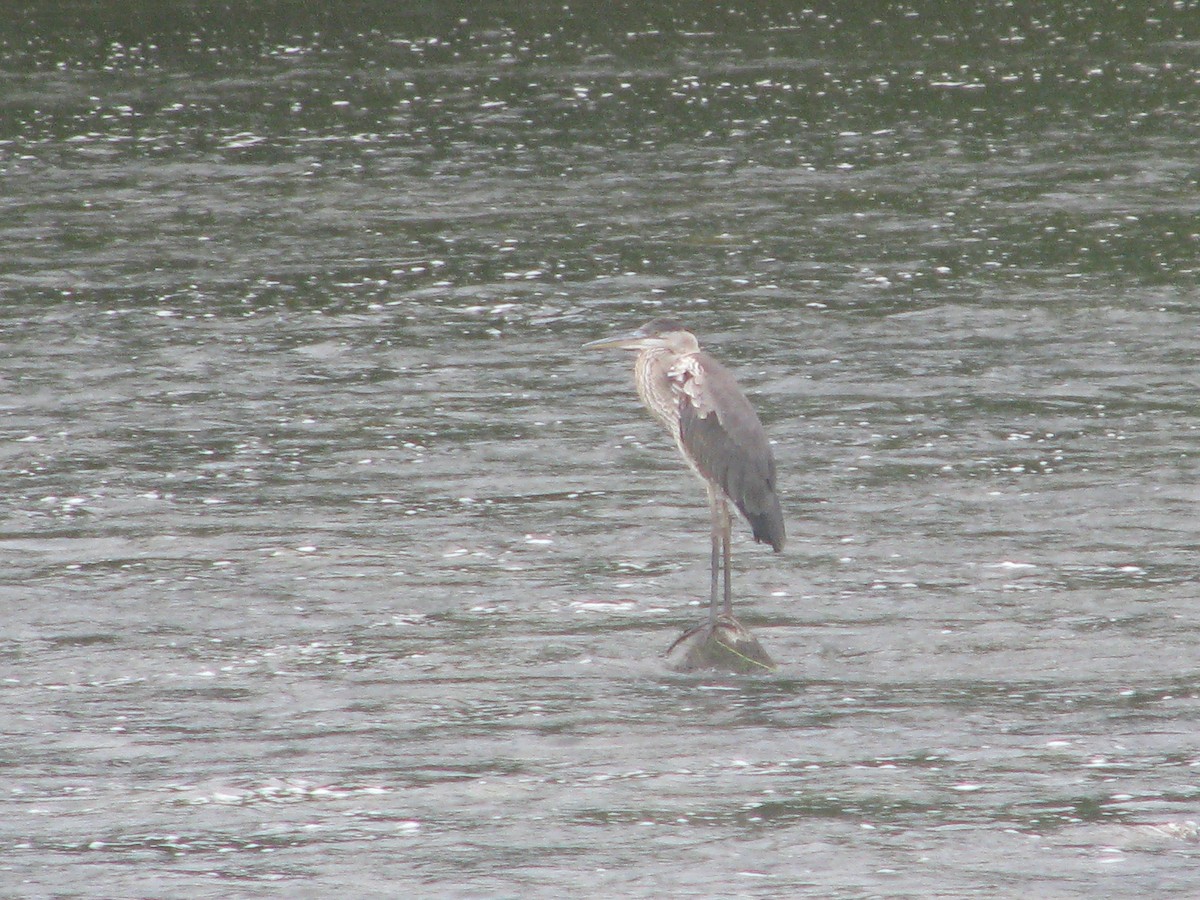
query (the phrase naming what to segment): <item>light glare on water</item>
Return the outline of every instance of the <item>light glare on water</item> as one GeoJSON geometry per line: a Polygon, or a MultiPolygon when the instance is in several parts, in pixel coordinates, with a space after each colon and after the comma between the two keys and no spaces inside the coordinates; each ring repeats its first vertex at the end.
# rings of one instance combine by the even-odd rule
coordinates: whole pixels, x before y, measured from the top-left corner
{"type": "Polygon", "coordinates": [[[721,6],[665,22],[653,10],[597,21],[578,9],[548,19],[364,10],[360,22],[197,17],[160,33],[98,30],[73,4],[33,9],[0,31],[2,424],[5,796],[0,885],[14,896],[395,896],[562,896],[1195,896],[1198,878],[1196,539],[1195,81],[1200,65],[1188,18],[1161,9],[1017,20],[980,5],[952,22],[906,15],[860,22],[786,10],[758,17],[721,6]],[[769,678],[672,675],[660,655],[707,602],[708,528],[704,493],[636,402],[626,359],[581,356],[582,343],[671,312],[738,374],[775,444],[790,544],[778,557],[735,533],[735,605],[782,668],[769,678]]]}

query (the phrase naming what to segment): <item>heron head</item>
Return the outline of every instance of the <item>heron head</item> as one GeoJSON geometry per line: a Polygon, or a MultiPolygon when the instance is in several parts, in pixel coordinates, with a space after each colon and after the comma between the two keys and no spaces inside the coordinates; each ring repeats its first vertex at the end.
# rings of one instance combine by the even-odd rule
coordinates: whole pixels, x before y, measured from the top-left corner
{"type": "Polygon", "coordinates": [[[637,351],[664,349],[680,354],[693,353],[699,350],[699,345],[694,335],[690,332],[677,320],[669,318],[656,318],[632,332],[595,341],[583,345],[585,349],[601,349],[616,348],[637,351]]]}

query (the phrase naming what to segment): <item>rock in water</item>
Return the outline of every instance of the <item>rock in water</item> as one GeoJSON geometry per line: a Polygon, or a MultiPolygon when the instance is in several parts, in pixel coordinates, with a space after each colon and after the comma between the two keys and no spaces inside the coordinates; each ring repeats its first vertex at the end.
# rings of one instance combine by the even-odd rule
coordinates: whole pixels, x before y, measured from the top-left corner
{"type": "Polygon", "coordinates": [[[767,674],[775,671],[776,664],[754,636],[734,618],[721,616],[713,628],[706,623],[683,634],[667,651],[667,666],[677,672],[689,672],[712,670],[737,674],[767,674]]]}

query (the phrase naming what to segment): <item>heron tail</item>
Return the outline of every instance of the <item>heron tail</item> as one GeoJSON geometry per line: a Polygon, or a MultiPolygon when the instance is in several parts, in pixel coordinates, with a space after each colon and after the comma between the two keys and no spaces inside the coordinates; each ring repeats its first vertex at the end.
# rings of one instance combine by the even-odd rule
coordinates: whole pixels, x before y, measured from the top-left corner
{"type": "Polygon", "coordinates": [[[781,551],[785,545],[786,535],[782,512],[777,496],[772,492],[764,510],[750,511],[741,506],[741,511],[751,526],[754,539],[759,542],[769,544],[775,552],[781,551]]]}

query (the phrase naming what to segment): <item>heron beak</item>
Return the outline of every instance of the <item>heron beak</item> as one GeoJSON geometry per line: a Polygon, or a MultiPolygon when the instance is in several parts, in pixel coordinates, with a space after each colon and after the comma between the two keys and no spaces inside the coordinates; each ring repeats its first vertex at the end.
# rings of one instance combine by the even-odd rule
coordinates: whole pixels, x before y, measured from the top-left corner
{"type": "Polygon", "coordinates": [[[583,344],[582,349],[592,350],[616,348],[621,349],[638,350],[643,347],[646,336],[639,330],[628,334],[612,336],[583,344]]]}

